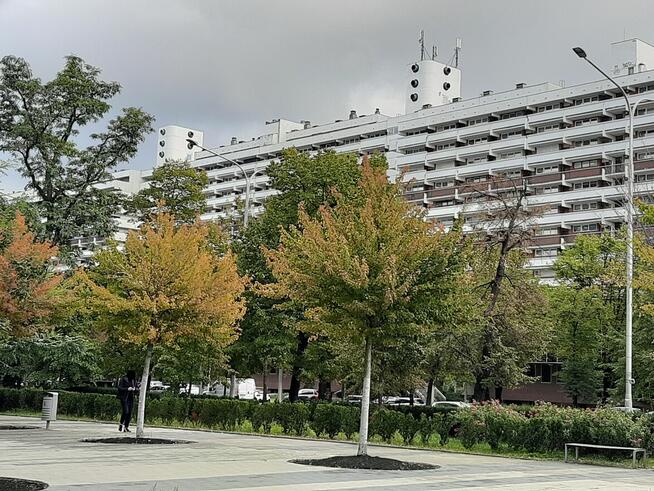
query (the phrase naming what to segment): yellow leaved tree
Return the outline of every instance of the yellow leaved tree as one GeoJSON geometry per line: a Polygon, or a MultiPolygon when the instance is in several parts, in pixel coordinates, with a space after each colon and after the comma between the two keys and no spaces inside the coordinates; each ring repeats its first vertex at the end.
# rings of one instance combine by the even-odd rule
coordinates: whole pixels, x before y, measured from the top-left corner
{"type": "Polygon", "coordinates": [[[209,343],[219,349],[227,346],[237,338],[236,322],[244,315],[245,307],[242,295],[246,281],[238,275],[234,256],[231,251],[219,256],[212,247],[207,226],[200,223],[176,226],[172,215],[160,214],[151,222],[142,226],[139,231],[130,233],[122,251],[115,247],[101,252],[95,258],[97,264],[90,272],[78,271],[68,284],[80,306],[96,315],[103,329],[114,331],[121,339],[144,347],[146,353],[139,394],[138,411],[137,438],[143,435],[146,394],[151,361],[154,347],[168,345],[182,341],[196,341],[209,343]]]}

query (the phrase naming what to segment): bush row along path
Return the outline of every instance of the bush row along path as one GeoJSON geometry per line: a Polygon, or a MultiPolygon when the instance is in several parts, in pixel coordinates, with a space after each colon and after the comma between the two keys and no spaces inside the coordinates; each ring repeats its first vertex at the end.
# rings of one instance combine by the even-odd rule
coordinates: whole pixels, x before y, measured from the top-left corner
{"type": "MultiPolygon", "coordinates": [[[[354,444],[195,431],[152,428],[146,430],[146,436],[190,440],[198,443],[187,445],[158,445],[148,446],[93,444],[79,442],[82,438],[118,436],[116,425],[73,421],[55,421],[50,430],[8,430],[0,432],[0,475],[47,481],[51,486],[48,491],[121,491],[150,491],[156,483],[156,491],[236,490],[240,491],[389,490],[406,489],[419,490],[435,489],[444,490],[465,489],[494,490],[519,489],[525,491],[550,489],[639,490],[652,489],[654,471],[536,461],[371,446],[371,455],[441,465],[437,470],[408,472],[394,471],[358,471],[302,466],[287,461],[300,458],[322,458],[335,455],[352,455],[357,451],[354,444]]],[[[39,419],[13,416],[0,416],[0,425],[41,425],[39,419]]]]}

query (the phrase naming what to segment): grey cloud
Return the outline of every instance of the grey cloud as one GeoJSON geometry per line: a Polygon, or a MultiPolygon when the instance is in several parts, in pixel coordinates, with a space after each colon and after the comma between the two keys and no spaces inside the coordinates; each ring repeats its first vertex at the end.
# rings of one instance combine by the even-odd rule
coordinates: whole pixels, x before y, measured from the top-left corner
{"type": "MultiPolygon", "coordinates": [[[[463,38],[462,68],[464,97],[474,97],[484,89],[506,90],[518,82],[566,81],[569,85],[596,77],[571,54],[570,47],[582,44],[600,63],[607,63],[610,42],[622,39],[627,26],[627,35],[654,42],[649,33],[654,6],[650,1],[601,2],[588,0],[403,1],[379,0],[334,0],[326,1],[276,0],[205,1],[171,0],[141,1],[117,0],[0,0],[0,53],[24,56],[42,78],[52,77],[67,54],[75,53],[103,69],[105,78],[121,81],[123,89],[114,106],[139,105],[156,116],[158,125],[179,123],[204,130],[207,145],[223,144],[232,134],[244,139],[257,136],[265,120],[277,117],[321,123],[344,117],[351,107],[368,114],[378,107],[387,115],[403,111],[405,67],[418,56],[417,39],[420,28],[425,29],[428,42],[438,44],[441,59],[449,59],[457,37],[463,38]]],[[[144,168],[152,166],[156,139],[152,136],[143,145],[131,167],[144,168]]],[[[4,179],[5,187],[18,185],[16,178],[4,179]]]]}

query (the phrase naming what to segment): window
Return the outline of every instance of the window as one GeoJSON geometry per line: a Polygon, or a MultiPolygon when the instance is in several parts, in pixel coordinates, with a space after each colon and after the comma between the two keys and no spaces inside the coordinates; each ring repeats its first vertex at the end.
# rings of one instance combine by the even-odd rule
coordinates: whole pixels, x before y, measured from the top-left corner
{"type": "Polygon", "coordinates": [[[578,169],[585,168],[596,167],[600,164],[598,160],[585,160],[583,161],[574,162],[573,167],[573,168],[578,169]]]}
{"type": "Polygon", "coordinates": [[[556,103],[558,104],[550,104],[542,106],[540,106],[537,108],[537,112],[542,112],[560,108],[560,104],[556,103]]]}
{"type": "Polygon", "coordinates": [[[516,130],[510,131],[503,133],[501,133],[500,136],[501,139],[507,139],[512,137],[521,136],[522,136],[522,131],[523,130],[520,129],[516,130]]]}
{"type": "Polygon", "coordinates": [[[473,164],[487,161],[487,157],[485,156],[481,156],[477,157],[466,159],[466,164],[473,164]]]}
{"type": "Polygon", "coordinates": [[[468,122],[469,127],[470,126],[480,124],[488,122],[488,117],[479,117],[481,118],[471,119],[468,122]]]}
{"type": "Polygon", "coordinates": [[[467,144],[470,145],[478,144],[479,143],[483,143],[488,141],[488,137],[478,137],[476,138],[467,140],[467,144]]]}
{"type": "Polygon", "coordinates": [[[441,188],[450,187],[454,185],[454,182],[452,181],[438,181],[433,183],[433,187],[436,188],[441,188]]]}
{"type": "Polygon", "coordinates": [[[599,226],[597,223],[595,223],[591,224],[575,225],[571,228],[574,233],[578,233],[595,232],[599,231],[599,226]]]}
{"type": "Polygon", "coordinates": [[[554,164],[556,165],[552,165],[540,167],[535,169],[536,173],[539,174],[548,174],[557,173],[559,172],[559,168],[558,164],[554,164]]]}
{"type": "Polygon", "coordinates": [[[549,248],[545,249],[536,249],[534,252],[535,257],[554,257],[558,256],[559,250],[558,248],[549,248]]]}
{"type": "Polygon", "coordinates": [[[555,228],[541,228],[536,230],[535,233],[536,236],[552,236],[559,235],[559,231],[558,228],[554,227],[555,228]]]}
{"type": "Polygon", "coordinates": [[[442,150],[455,147],[455,143],[453,141],[452,143],[440,144],[436,146],[436,150],[442,150]]]}
{"type": "Polygon", "coordinates": [[[599,96],[589,96],[587,97],[581,98],[574,101],[574,105],[578,105],[585,104],[598,101],[599,100],[599,96]]]}
{"type": "Polygon", "coordinates": [[[425,151],[424,147],[420,146],[422,147],[418,147],[408,148],[404,150],[404,154],[407,155],[413,154],[420,153],[425,151]]]}
{"type": "Polygon", "coordinates": [[[499,118],[503,120],[517,117],[525,115],[524,111],[520,110],[522,111],[515,111],[507,113],[502,114],[499,118]]]}
{"type": "Polygon", "coordinates": [[[446,200],[448,201],[444,201],[434,202],[433,205],[435,207],[440,207],[451,206],[455,204],[454,200],[446,200]]]}
{"type": "Polygon", "coordinates": [[[522,152],[523,151],[520,150],[516,151],[499,153],[498,156],[497,155],[498,160],[504,160],[512,158],[520,157],[522,156],[522,152]]]}
{"type": "Polygon", "coordinates": [[[479,176],[467,177],[465,180],[466,183],[477,183],[484,182],[488,180],[488,175],[483,175],[485,176],[479,176]]]}
{"type": "Polygon", "coordinates": [[[560,124],[558,123],[552,123],[547,125],[541,126],[537,128],[537,133],[549,132],[550,131],[559,130],[560,128],[560,124]]]}
{"type": "Polygon", "coordinates": [[[594,210],[599,208],[599,203],[597,202],[590,202],[586,203],[575,203],[573,206],[573,210],[576,211],[581,211],[594,210]]]}
{"type": "Polygon", "coordinates": [[[593,118],[587,118],[581,119],[574,121],[574,126],[576,127],[588,124],[596,123],[600,120],[596,117],[591,117],[593,118]]]}
{"type": "Polygon", "coordinates": [[[599,143],[599,140],[600,139],[596,138],[594,139],[582,140],[578,140],[573,142],[573,146],[576,147],[586,146],[599,143]]]}
{"type": "Polygon", "coordinates": [[[574,190],[583,189],[595,188],[599,186],[599,181],[586,181],[582,182],[578,182],[574,184],[574,190]]]}
{"type": "Polygon", "coordinates": [[[654,174],[647,174],[643,175],[637,175],[636,177],[636,181],[639,182],[651,181],[654,180],[654,174]]]}
{"type": "Polygon", "coordinates": [[[534,188],[535,194],[550,194],[559,192],[559,186],[557,185],[551,185],[553,186],[538,187],[534,188]]]}

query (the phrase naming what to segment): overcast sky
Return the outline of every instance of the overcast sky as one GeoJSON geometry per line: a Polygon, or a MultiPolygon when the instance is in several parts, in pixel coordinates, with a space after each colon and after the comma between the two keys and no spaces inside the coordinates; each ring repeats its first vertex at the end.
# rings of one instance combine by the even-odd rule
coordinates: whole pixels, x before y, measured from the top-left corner
{"type": "MultiPolygon", "coordinates": [[[[653,43],[654,1],[626,0],[615,2],[592,0],[434,0],[428,1],[392,0],[223,0],[0,0],[0,55],[12,54],[26,58],[37,75],[47,80],[55,74],[67,54],[76,54],[102,69],[104,78],[121,82],[124,90],[113,101],[112,115],[122,106],[138,106],[156,116],[156,126],[178,124],[203,130],[207,147],[227,143],[232,135],[244,140],[261,135],[265,120],[279,117],[298,121],[302,119],[322,123],[347,117],[350,108],[367,115],[379,107],[384,114],[394,115],[403,111],[406,67],[419,56],[417,38],[424,28],[428,45],[437,44],[441,61],[450,59],[457,37],[462,38],[463,98],[477,96],[483,90],[507,90],[517,82],[565,81],[568,85],[599,78],[569,50],[579,44],[601,65],[609,64],[609,43],[636,36],[653,43]]],[[[151,168],[156,154],[156,138],[153,133],[141,146],[137,157],[125,167],[151,168]]],[[[0,176],[0,191],[20,189],[24,185],[15,174],[0,176]]]]}

